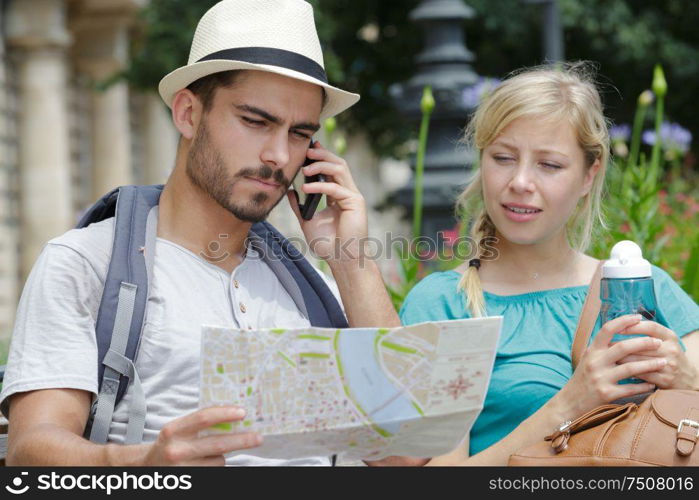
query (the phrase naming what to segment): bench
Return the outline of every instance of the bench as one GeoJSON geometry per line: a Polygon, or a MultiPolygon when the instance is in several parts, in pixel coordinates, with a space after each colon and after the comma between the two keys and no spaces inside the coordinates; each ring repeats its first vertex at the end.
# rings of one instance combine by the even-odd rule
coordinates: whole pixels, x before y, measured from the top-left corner
{"type": "MultiPolygon", "coordinates": [[[[0,466],[4,466],[7,453],[7,440],[8,428],[9,422],[3,417],[5,416],[0,415],[0,466]]],[[[4,377],[5,369],[5,365],[0,365],[0,384],[2,384],[4,377]]]]}

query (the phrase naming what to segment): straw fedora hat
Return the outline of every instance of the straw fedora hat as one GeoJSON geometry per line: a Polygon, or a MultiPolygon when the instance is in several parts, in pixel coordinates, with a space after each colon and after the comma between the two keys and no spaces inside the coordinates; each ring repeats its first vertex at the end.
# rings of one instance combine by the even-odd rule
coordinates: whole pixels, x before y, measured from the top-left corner
{"type": "Polygon", "coordinates": [[[327,98],[320,116],[321,120],[336,115],[359,101],[359,95],[341,90],[328,84],[320,45],[315,26],[311,5],[302,0],[223,0],[212,7],[200,20],[193,38],[188,64],[171,72],[160,81],[159,92],[166,104],[170,107],[175,94],[193,82],[213,73],[237,69],[267,71],[321,86],[325,91],[327,98]]]}

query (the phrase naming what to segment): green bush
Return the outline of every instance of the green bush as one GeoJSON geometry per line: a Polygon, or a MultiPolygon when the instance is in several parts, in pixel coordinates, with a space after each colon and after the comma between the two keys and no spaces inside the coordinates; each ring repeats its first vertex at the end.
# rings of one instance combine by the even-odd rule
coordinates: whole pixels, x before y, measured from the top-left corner
{"type": "Polygon", "coordinates": [[[664,122],[664,104],[667,88],[661,68],[657,65],[653,82],[653,93],[646,91],[640,95],[629,147],[623,133],[617,136],[612,132],[612,146],[615,154],[608,173],[607,192],[604,202],[608,230],[599,232],[590,254],[598,258],[608,258],[612,245],[623,239],[633,240],[643,248],[644,257],[673,276],[695,301],[699,301],[699,202],[699,178],[690,169],[691,163],[685,161],[692,135],[677,125],[664,122]],[[641,131],[655,96],[654,131],[641,131]],[[642,150],[642,136],[651,148],[650,153],[642,150]]]}

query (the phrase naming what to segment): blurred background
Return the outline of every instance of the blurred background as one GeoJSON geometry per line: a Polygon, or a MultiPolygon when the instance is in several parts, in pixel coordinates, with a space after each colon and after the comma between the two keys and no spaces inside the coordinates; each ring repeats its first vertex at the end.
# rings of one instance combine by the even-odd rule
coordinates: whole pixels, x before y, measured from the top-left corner
{"type": "MultiPolygon", "coordinates": [[[[512,70],[553,60],[594,60],[606,110],[613,125],[615,162],[609,175],[627,190],[607,203],[612,230],[598,237],[592,253],[603,258],[613,242],[623,237],[638,240],[652,261],[664,267],[698,300],[699,218],[695,138],[699,132],[696,94],[699,90],[699,3],[689,0],[312,0],[329,79],[339,87],[362,94],[362,101],[319,134],[321,142],[344,155],[369,204],[371,235],[385,242],[387,231],[394,237],[411,235],[415,179],[414,171],[422,87],[430,84],[436,101],[427,145],[420,234],[449,241],[465,230],[453,215],[453,198],[467,180],[474,157],[458,140],[470,114],[481,98],[512,70]],[[628,161],[632,122],[639,119],[638,97],[651,86],[654,65],[661,64],[668,84],[663,129],[656,134],[653,121],[656,96],[647,93],[640,117],[641,156],[631,166],[628,161]],[[662,159],[651,186],[638,190],[636,184],[647,178],[645,160],[658,136],[662,142],[662,159]],[[626,171],[628,183],[619,181],[626,171]]],[[[173,166],[177,138],[167,109],[156,93],[157,83],[169,71],[186,63],[196,22],[215,0],[0,0],[0,365],[4,361],[17,303],[25,279],[44,243],[74,226],[83,210],[103,194],[118,185],[163,183],[173,166]]],[[[453,258],[411,269],[398,261],[383,257],[380,264],[398,306],[405,292],[429,269],[456,265],[453,258]]],[[[296,222],[284,202],[271,215],[271,221],[288,235],[299,234],[296,222]]],[[[444,257],[442,249],[426,250],[427,258],[444,257]]]]}

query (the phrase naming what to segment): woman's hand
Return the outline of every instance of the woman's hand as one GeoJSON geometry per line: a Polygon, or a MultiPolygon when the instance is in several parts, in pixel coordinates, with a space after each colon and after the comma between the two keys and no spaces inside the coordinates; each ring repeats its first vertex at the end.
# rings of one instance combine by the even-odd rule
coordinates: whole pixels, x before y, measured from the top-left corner
{"type": "Polygon", "coordinates": [[[630,334],[640,334],[649,336],[661,342],[660,346],[656,349],[631,354],[618,361],[619,365],[642,361],[662,358],[667,360],[667,364],[662,369],[653,372],[636,375],[636,377],[664,389],[684,389],[699,390],[699,369],[688,357],[684,351],[675,332],[664,326],[652,321],[642,321],[637,324],[628,328],[625,333],[630,334]]]}
{"type": "Polygon", "coordinates": [[[618,333],[632,333],[631,329],[640,323],[642,315],[625,315],[605,323],[585,352],[577,368],[568,383],[556,396],[562,412],[571,420],[596,407],[618,399],[648,392],[654,389],[654,385],[648,382],[636,384],[617,384],[623,379],[660,373],[668,363],[665,357],[655,355],[647,357],[648,353],[656,353],[662,344],[661,340],[651,337],[639,337],[611,343],[613,336],[618,333]],[[624,359],[642,353],[647,354],[643,359],[634,359],[624,363],[619,363],[624,359]]]}

